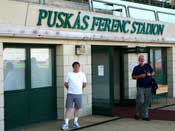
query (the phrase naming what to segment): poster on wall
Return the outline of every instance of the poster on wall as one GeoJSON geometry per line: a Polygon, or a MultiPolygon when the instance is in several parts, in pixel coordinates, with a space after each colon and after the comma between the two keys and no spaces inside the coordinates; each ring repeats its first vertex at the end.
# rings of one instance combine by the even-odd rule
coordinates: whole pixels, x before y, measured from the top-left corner
{"type": "Polygon", "coordinates": [[[98,76],[104,76],[104,65],[98,65],[98,76]]]}
{"type": "Polygon", "coordinates": [[[133,71],[134,67],[138,65],[133,63],[129,65],[129,70],[132,71],[133,71]]]}

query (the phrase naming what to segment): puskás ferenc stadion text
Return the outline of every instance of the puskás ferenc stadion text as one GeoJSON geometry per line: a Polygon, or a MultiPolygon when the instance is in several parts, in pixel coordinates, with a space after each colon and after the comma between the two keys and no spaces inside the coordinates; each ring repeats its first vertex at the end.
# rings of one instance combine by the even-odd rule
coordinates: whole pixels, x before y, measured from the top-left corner
{"type": "Polygon", "coordinates": [[[136,34],[155,35],[162,35],[164,31],[165,25],[163,24],[157,24],[148,22],[134,21],[123,19],[124,20],[110,18],[106,18],[98,16],[96,16],[82,15],[81,12],[77,12],[76,14],[72,13],[68,13],[61,11],[60,12],[56,11],[49,10],[43,9],[39,9],[39,13],[38,17],[37,26],[42,26],[45,24],[50,28],[59,28],[83,30],[83,31],[87,30],[88,31],[92,31],[111,32],[125,33],[136,34]]]}

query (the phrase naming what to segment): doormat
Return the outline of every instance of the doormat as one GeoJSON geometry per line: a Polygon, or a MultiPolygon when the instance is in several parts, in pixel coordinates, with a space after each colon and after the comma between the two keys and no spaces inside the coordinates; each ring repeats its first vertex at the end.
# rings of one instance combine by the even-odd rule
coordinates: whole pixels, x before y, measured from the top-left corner
{"type": "MultiPolygon", "coordinates": [[[[171,105],[170,107],[159,108],[155,109],[151,109],[149,110],[150,116],[151,119],[154,120],[164,120],[171,121],[175,121],[175,109],[174,109],[175,105],[171,105]],[[168,110],[167,108],[171,109],[173,108],[174,110],[168,110]]],[[[130,106],[128,107],[115,107],[113,110],[113,115],[116,116],[123,118],[134,118],[135,110],[135,106],[130,106]]]]}

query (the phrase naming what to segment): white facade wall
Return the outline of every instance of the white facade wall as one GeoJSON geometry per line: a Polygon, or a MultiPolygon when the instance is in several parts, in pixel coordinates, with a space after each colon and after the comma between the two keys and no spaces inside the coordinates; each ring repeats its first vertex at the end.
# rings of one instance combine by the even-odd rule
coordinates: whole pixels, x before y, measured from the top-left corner
{"type": "MultiPolygon", "coordinates": [[[[57,48],[57,58],[56,56],[57,64],[57,107],[58,119],[62,119],[64,118],[65,110],[65,104],[66,100],[67,90],[68,89],[64,88],[64,79],[67,73],[71,71],[72,71],[72,63],[75,61],[79,61],[81,66],[81,71],[82,71],[86,74],[87,80],[87,87],[84,89],[83,94],[83,103],[82,110],[80,110],[80,116],[84,116],[92,114],[92,93],[91,74],[91,46],[89,45],[85,45],[86,47],[86,53],[82,55],[75,55],[75,46],[74,44],[68,45],[69,44],[66,44],[62,45],[58,45],[57,48]]],[[[73,117],[73,111],[72,113],[72,119],[73,117]]],[[[78,44],[80,44],[79,42],[78,44]]]]}

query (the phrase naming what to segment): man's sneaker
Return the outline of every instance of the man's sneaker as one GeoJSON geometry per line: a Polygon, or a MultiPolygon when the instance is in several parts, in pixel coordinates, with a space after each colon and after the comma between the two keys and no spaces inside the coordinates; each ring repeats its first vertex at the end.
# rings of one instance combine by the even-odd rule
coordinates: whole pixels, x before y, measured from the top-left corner
{"type": "Polygon", "coordinates": [[[80,126],[78,122],[74,122],[73,125],[74,128],[80,128],[80,126]]]}
{"type": "Polygon", "coordinates": [[[142,120],[149,121],[150,121],[150,118],[148,117],[144,118],[142,118],[142,120]]]}
{"type": "Polygon", "coordinates": [[[68,125],[67,124],[63,124],[61,129],[64,130],[68,130],[68,125]]]}

